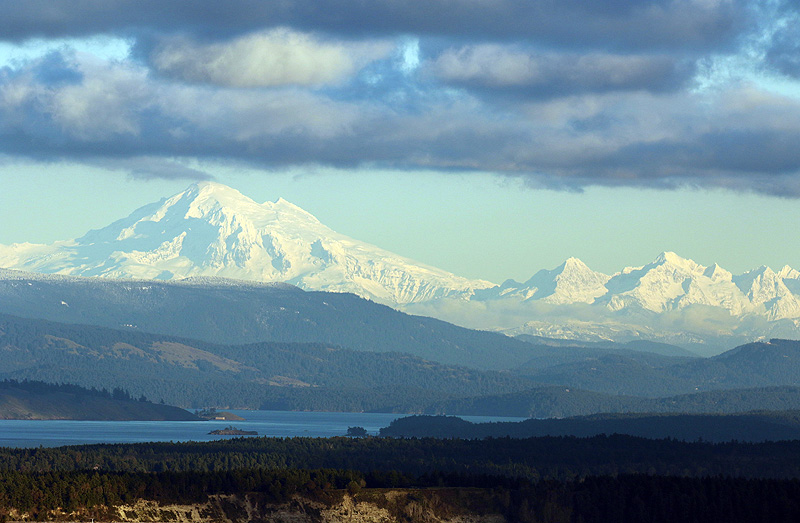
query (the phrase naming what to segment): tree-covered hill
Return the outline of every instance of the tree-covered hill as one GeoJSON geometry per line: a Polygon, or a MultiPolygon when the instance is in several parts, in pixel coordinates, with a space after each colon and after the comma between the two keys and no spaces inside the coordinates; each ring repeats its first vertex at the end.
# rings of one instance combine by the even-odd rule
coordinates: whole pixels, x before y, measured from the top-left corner
{"type": "Polygon", "coordinates": [[[381,436],[400,437],[430,437],[480,439],[490,437],[527,438],[549,436],[565,436],[588,437],[604,434],[621,434],[649,438],[673,438],[686,441],[702,440],[719,442],[730,441],[800,440],[800,411],[770,411],[724,415],[688,414],[600,414],[559,419],[530,419],[519,422],[472,423],[459,418],[450,416],[412,416],[398,419],[380,431],[381,436]]]}
{"type": "Polygon", "coordinates": [[[144,395],[151,400],[189,407],[212,406],[255,408],[284,408],[324,410],[388,410],[403,408],[413,411],[437,399],[523,390],[531,385],[526,379],[506,373],[477,370],[427,361],[413,355],[398,353],[356,351],[330,345],[275,342],[266,342],[244,345],[221,345],[167,336],[78,325],[65,324],[0,315],[0,377],[74,383],[87,387],[106,388],[123,387],[136,396],[144,395]]]}
{"type": "Polygon", "coordinates": [[[118,388],[109,392],[105,390],[90,390],[75,385],[53,384],[31,381],[0,380],[0,419],[34,419],[107,420],[198,421],[200,418],[180,408],[148,402],[142,398],[135,400],[125,391],[118,388]]]}

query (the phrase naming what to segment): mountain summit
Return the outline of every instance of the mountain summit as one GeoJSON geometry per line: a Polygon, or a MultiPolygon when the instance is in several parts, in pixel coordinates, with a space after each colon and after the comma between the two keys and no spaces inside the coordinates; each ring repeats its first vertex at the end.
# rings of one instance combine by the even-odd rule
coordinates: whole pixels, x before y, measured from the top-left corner
{"type": "Polygon", "coordinates": [[[211,182],[200,182],[169,198],[140,208],[127,217],[77,239],[48,245],[18,244],[0,247],[0,267],[47,273],[103,277],[171,280],[197,276],[234,278],[243,280],[287,282],[308,290],[351,292],[392,306],[441,298],[468,298],[475,290],[493,286],[489,282],[470,280],[433,268],[337,233],[324,225],[311,214],[283,199],[260,204],[227,186],[211,182]]]}
{"type": "Polygon", "coordinates": [[[592,270],[579,259],[572,257],[553,270],[541,270],[523,284],[509,279],[500,286],[489,289],[478,291],[475,296],[476,300],[515,299],[523,301],[540,300],[545,303],[554,304],[593,303],[596,298],[605,294],[607,290],[604,285],[609,280],[609,276],[592,270]]]}

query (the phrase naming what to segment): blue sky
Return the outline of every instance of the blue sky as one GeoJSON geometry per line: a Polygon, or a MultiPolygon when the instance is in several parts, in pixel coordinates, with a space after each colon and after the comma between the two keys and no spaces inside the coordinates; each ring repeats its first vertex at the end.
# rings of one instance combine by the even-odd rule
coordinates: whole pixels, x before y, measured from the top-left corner
{"type": "Polygon", "coordinates": [[[664,249],[739,273],[762,264],[800,266],[800,201],[800,16],[796,2],[719,0],[583,1],[438,0],[421,4],[409,1],[269,2],[42,1],[0,2],[0,243],[47,242],[79,236],[153,200],[176,193],[196,179],[215,179],[261,201],[281,196],[307,209],[337,231],[469,277],[522,280],[573,255],[605,273],[648,262],[664,249]]]}

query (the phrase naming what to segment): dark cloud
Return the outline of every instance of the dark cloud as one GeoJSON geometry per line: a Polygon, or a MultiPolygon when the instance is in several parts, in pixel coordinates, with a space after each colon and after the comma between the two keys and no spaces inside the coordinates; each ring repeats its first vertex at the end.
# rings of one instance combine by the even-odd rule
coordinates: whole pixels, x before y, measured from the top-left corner
{"type": "MultiPolygon", "coordinates": [[[[126,171],[139,178],[208,178],[208,173],[186,166],[182,159],[222,161],[268,167],[323,165],[340,167],[484,171],[522,178],[531,185],[573,190],[592,185],[653,187],[712,186],[800,197],[800,101],[731,82],[705,92],[689,91],[699,58],[707,65],[733,55],[754,23],[752,6],[741,0],[578,1],[440,0],[431,2],[346,0],[211,1],[177,2],[94,0],[1,2],[0,38],[11,40],[103,34],[132,37],[134,58],[117,61],[65,50],[0,69],[0,154],[50,161],[65,159],[126,171]]],[[[796,76],[796,27],[783,25],[768,53],[770,67],[796,76]]]]}
{"type": "Polygon", "coordinates": [[[738,129],[726,130],[715,130],[691,137],[691,141],[685,140],[668,140],[644,144],[632,144],[622,148],[606,162],[598,162],[598,166],[607,165],[626,166],[633,172],[646,172],[652,178],[675,176],[699,176],[725,173],[729,175],[758,176],[788,175],[800,173],[800,150],[797,146],[800,141],[800,128],[788,129],[757,129],[747,130],[738,129]]]}
{"type": "Polygon", "coordinates": [[[153,0],[3,0],[0,4],[0,38],[17,41],[33,37],[56,38],[106,33],[136,35],[181,33],[208,40],[224,39],[271,27],[288,26],[298,29],[341,35],[346,37],[409,34],[477,40],[532,40],[544,44],[575,48],[630,49],[716,49],[729,46],[751,21],[746,2],[742,0],[711,1],[701,0],[656,0],[633,2],[626,0],[562,0],[558,1],[472,0],[432,0],[422,3],[416,0],[289,0],[273,1],[251,0],[172,2],[153,0]]]}
{"type": "Polygon", "coordinates": [[[800,171],[800,104],[787,105],[787,100],[744,89],[710,106],[687,95],[624,94],[542,101],[517,114],[493,112],[473,98],[426,98],[418,109],[401,111],[382,101],[351,99],[334,100],[324,94],[293,88],[260,90],[225,89],[154,81],[141,66],[116,63],[94,64],[66,58],[57,62],[81,82],[42,82],[36,73],[43,63],[56,60],[49,57],[0,78],[0,152],[41,160],[70,159],[125,170],[138,177],[206,179],[209,174],[171,163],[172,158],[216,159],[269,167],[316,164],[343,167],[382,167],[402,169],[479,170],[526,178],[530,184],[574,190],[589,185],[617,185],[659,187],[686,185],[720,186],[800,197],[800,184],[791,183],[800,171]]]}
{"type": "Polygon", "coordinates": [[[777,31],[772,40],[766,56],[766,61],[769,66],[780,73],[795,78],[800,78],[800,15],[791,23],[787,23],[777,31]]]}

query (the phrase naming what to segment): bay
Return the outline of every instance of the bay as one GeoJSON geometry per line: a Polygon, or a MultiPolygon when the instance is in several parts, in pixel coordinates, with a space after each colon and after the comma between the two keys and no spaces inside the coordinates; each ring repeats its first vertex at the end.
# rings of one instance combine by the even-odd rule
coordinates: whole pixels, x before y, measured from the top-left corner
{"type": "MultiPolygon", "coordinates": [[[[227,410],[245,418],[245,421],[234,422],[213,420],[205,421],[85,421],[63,420],[0,420],[0,447],[48,447],[102,443],[133,443],[155,441],[209,441],[231,437],[207,434],[212,430],[225,428],[231,425],[243,430],[257,431],[259,436],[280,437],[321,437],[344,436],[349,426],[363,426],[372,436],[395,419],[406,416],[402,414],[378,413],[307,412],[279,411],[227,410]]],[[[476,416],[459,416],[466,420],[476,422],[507,421],[520,421],[526,418],[476,416]]]]}

